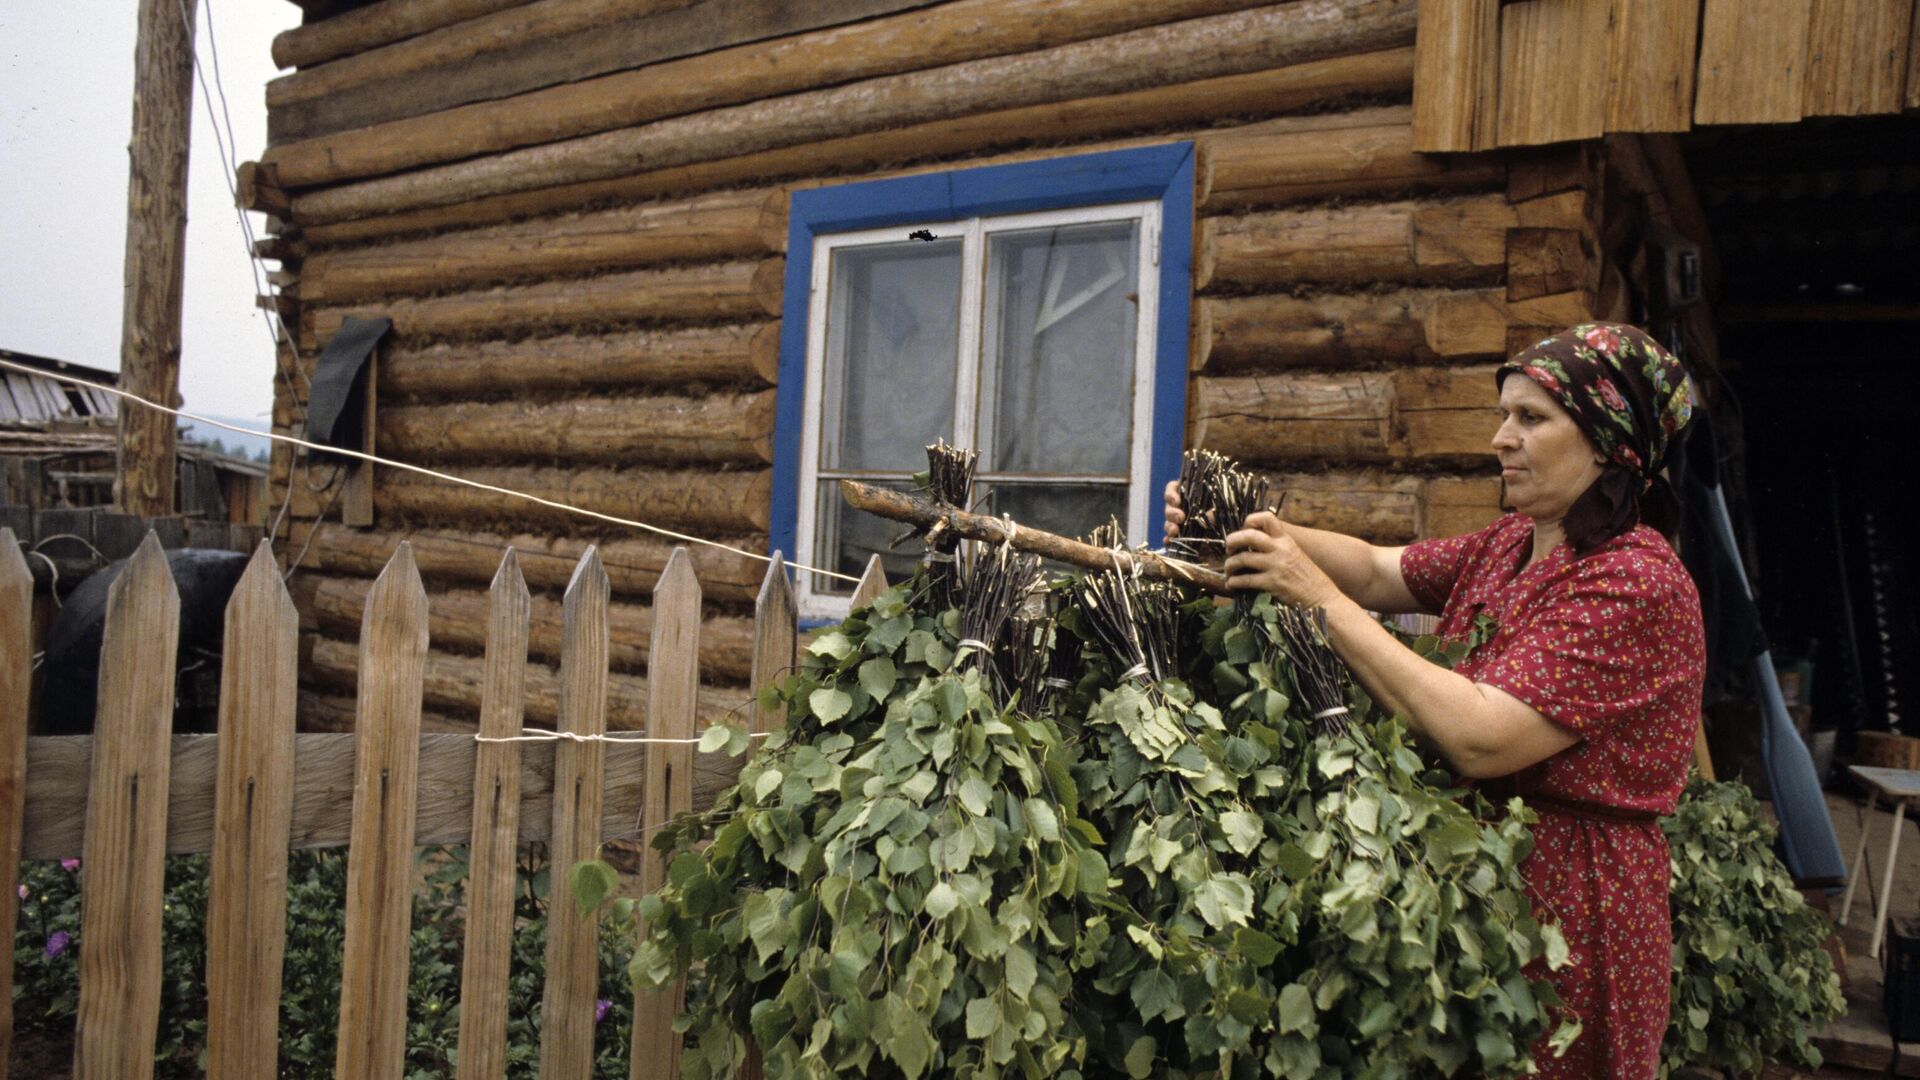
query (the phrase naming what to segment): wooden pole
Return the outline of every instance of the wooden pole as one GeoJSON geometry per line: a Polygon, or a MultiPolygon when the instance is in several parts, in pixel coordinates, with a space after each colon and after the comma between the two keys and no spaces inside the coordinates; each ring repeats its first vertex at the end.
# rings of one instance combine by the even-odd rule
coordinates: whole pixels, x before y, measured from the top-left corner
{"type": "MultiPolygon", "coordinates": [[[[191,0],[142,0],[139,5],[128,198],[120,386],[132,395],[177,406],[183,288],[188,154],[191,118],[195,5],[191,0]]],[[[173,417],[153,410],[121,406],[115,502],[122,511],[149,518],[173,513],[175,495],[175,430],[173,417]]]]}
{"type": "Polygon", "coordinates": [[[885,518],[921,526],[938,525],[966,539],[997,543],[1010,543],[1016,549],[1093,570],[1138,566],[1141,576],[1187,583],[1217,595],[1229,595],[1224,576],[1219,572],[1163,557],[1148,551],[1117,552],[1036,529],[1009,524],[1005,519],[970,513],[911,494],[848,480],[841,480],[841,494],[850,506],[885,518]]]}

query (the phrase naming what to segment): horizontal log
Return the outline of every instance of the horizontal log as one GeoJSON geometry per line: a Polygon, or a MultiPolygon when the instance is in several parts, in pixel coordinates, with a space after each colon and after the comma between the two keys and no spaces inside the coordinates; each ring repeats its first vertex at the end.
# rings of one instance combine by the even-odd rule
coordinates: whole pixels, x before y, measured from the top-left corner
{"type": "Polygon", "coordinates": [[[269,110],[295,102],[336,95],[351,88],[440,65],[470,61],[524,42],[568,33],[627,16],[641,16],[693,5],[693,0],[522,0],[495,10],[479,12],[467,18],[354,50],[324,65],[270,79],[265,90],[269,110]]]}
{"type": "Polygon", "coordinates": [[[496,462],[533,459],[620,463],[651,466],[665,464],[771,464],[776,392],[768,390],[749,393],[718,393],[700,396],[591,397],[539,402],[465,402],[429,405],[383,405],[379,411],[377,446],[402,460],[471,461],[496,462]]]}
{"type": "MultiPolygon", "coordinates": [[[[570,30],[551,17],[534,26],[488,26],[498,47],[463,60],[441,47],[441,56],[367,57],[381,61],[371,72],[378,77],[301,101],[269,108],[269,143],[273,145],[514,96],[685,57],[699,56],[747,42],[761,42],[816,29],[928,6],[934,0],[844,0],[770,3],[764,0],[670,0],[663,11],[656,0],[546,0],[531,7],[541,15],[564,12],[570,30]],[[423,59],[431,62],[399,71],[394,59],[416,64],[423,59]]],[[[514,21],[510,14],[489,21],[502,24],[514,21]]]]}
{"type": "Polygon", "coordinates": [[[1583,292],[1562,293],[1520,301],[1508,301],[1505,289],[1459,291],[1436,297],[1423,323],[1429,349],[1445,356],[1510,355],[1515,336],[1531,339],[1593,318],[1593,295],[1583,292]]]}
{"type": "Polygon", "coordinates": [[[270,163],[243,162],[236,170],[235,202],[237,206],[265,214],[283,217],[291,217],[292,203],[288,193],[278,180],[277,171],[270,163]]]}
{"type": "Polygon", "coordinates": [[[397,299],[371,304],[303,308],[302,348],[311,352],[323,345],[349,316],[390,318],[401,338],[466,337],[629,322],[699,322],[762,318],[779,313],[783,259],[613,273],[588,279],[568,279],[423,298],[397,299]]]}
{"type": "Polygon", "coordinates": [[[527,2],[527,0],[385,0],[282,32],[275,37],[270,50],[277,66],[282,69],[310,66],[377,47],[527,2]]]}
{"type": "Polygon", "coordinates": [[[1251,462],[1322,461],[1352,462],[1457,461],[1483,465],[1491,454],[1490,440],[1497,424],[1495,366],[1456,368],[1403,368],[1382,372],[1319,373],[1296,372],[1258,377],[1200,377],[1194,381],[1191,431],[1192,443],[1251,462]]]}
{"type": "Polygon", "coordinates": [[[1502,187],[1506,179],[1505,165],[1498,155],[1430,155],[1413,152],[1410,107],[1397,106],[1349,113],[1353,124],[1305,130],[1224,135],[1206,140],[1196,175],[1197,202],[1213,212],[1286,204],[1341,195],[1362,195],[1401,190],[1452,191],[1502,187]]]}
{"type": "MultiPolygon", "coordinates": [[[[1521,224],[1519,208],[1509,204],[1504,193],[1455,198],[1328,206],[1204,219],[1196,237],[1195,288],[1272,286],[1316,282],[1362,285],[1390,282],[1464,285],[1500,282],[1506,268],[1506,231],[1521,224]]],[[[1568,200],[1537,200],[1565,212],[1568,200]]]]}
{"type": "MultiPolygon", "coordinates": [[[[770,470],[735,471],[533,467],[465,467],[456,473],[464,478],[607,515],[701,535],[763,532],[769,527],[770,470]]],[[[375,504],[381,519],[465,519],[501,522],[541,522],[575,528],[589,527],[581,516],[506,495],[471,488],[394,469],[378,469],[374,483],[375,504]]]]}
{"type": "MultiPolygon", "coordinates": [[[[459,717],[478,717],[485,664],[481,657],[458,655],[430,648],[424,664],[423,701],[429,706],[459,717]]],[[[303,638],[303,678],[312,685],[339,691],[353,691],[357,685],[358,645],[324,636],[303,638]]],[[[609,672],[606,694],[607,730],[643,731],[646,727],[647,679],[636,676],[609,672]]],[[[530,660],[526,672],[524,723],[530,727],[553,729],[561,688],[556,669],[530,660]]],[[[701,685],[695,719],[700,728],[725,719],[750,698],[747,689],[742,686],[701,685]]]]}
{"type": "MultiPolygon", "coordinates": [[[[355,730],[358,705],[356,696],[336,695],[317,690],[302,688],[296,694],[296,728],[301,733],[351,733],[355,730]]],[[[477,719],[455,717],[443,712],[423,708],[421,716],[421,732],[426,733],[473,735],[478,731],[477,719]]],[[[311,634],[318,628],[311,616],[303,616],[301,631],[311,634]]]]}
{"type": "Polygon", "coordinates": [[[1507,296],[1511,302],[1574,291],[1598,292],[1602,264],[1589,237],[1579,229],[1515,228],[1507,233],[1507,296]]]}
{"type": "Polygon", "coordinates": [[[1281,516],[1289,522],[1357,537],[1378,544],[1405,544],[1418,536],[1425,479],[1419,476],[1374,469],[1312,472],[1267,473],[1273,499],[1278,501],[1281,516]]]}
{"type": "MultiPolygon", "coordinates": [[[[305,187],[385,174],[490,153],[573,140],[669,118],[724,111],[752,103],[833,95],[820,87],[925,83],[929,74],[978,66],[985,75],[1025,71],[1019,61],[1142,35],[1177,35],[1182,16],[1205,15],[1186,24],[1223,22],[1260,0],[1171,0],[1151,8],[1122,0],[1065,0],[1039,8],[1020,0],[961,0],[935,9],[736,47],[520,95],[290,143],[268,149],[262,160],[278,164],[287,185],[305,187]]],[[[1345,11],[1325,17],[1344,22],[1345,11]]],[[[1349,7],[1371,0],[1344,0],[1349,7]]],[[[1333,0],[1305,0],[1330,6],[1333,0]]]]}
{"type": "MultiPolygon", "coordinates": [[[[476,653],[484,649],[491,602],[485,589],[430,589],[428,593],[430,641],[476,653]]],[[[304,613],[310,610],[320,628],[342,636],[357,635],[372,579],[304,576],[297,598],[304,613]]],[[[701,671],[728,681],[746,681],[751,674],[752,620],[737,616],[716,615],[703,619],[700,637],[701,671]]],[[[636,673],[645,671],[653,622],[652,605],[614,601],[608,605],[609,662],[615,669],[636,673]]],[[[531,595],[529,654],[552,665],[559,663],[564,619],[561,602],[546,591],[531,595]]]]}
{"type": "MultiPolygon", "coordinates": [[[[1193,309],[1190,359],[1193,370],[1217,374],[1241,373],[1293,367],[1368,367],[1427,362],[1468,354],[1435,352],[1427,340],[1425,322],[1438,299],[1452,294],[1444,290],[1404,289],[1385,293],[1292,295],[1282,294],[1197,299],[1193,309]]],[[[1498,355],[1494,347],[1482,355],[1498,355]]]]}
{"type": "Polygon", "coordinates": [[[693,383],[727,384],[776,382],[778,369],[779,323],[772,322],[673,330],[648,330],[596,335],[568,335],[532,339],[392,347],[381,357],[380,384],[381,393],[415,397],[474,395],[600,387],[637,388],[693,383]]]}
{"type": "Polygon", "coordinates": [[[1288,521],[1360,537],[1377,544],[1403,544],[1427,537],[1456,535],[1482,527],[1497,518],[1500,484],[1496,478],[1473,476],[1426,476],[1379,469],[1348,469],[1317,472],[1270,473],[1268,479],[1275,496],[1285,495],[1280,513],[1288,521]]]}
{"type": "Polygon", "coordinates": [[[1424,515],[1419,532],[1421,537],[1445,537],[1466,534],[1483,528],[1501,516],[1502,483],[1496,477],[1434,477],[1427,480],[1424,492],[1424,515]]]}
{"type": "MultiPolygon", "coordinates": [[[[497,570],[503,552],[510,546],[516,551],[523,575],[532,588],[564,589],[588,546],[597,546],[615,597],[648,599],[675,545],[673,541],[641,535],[594,541],[580,535],[571,521],[568,536],[474,532],[437,528],[398,532],[356,529],[333,524],[295,523],[289,552],[307,551],[303,565],[331,572],[375,576],[382,571],[402,539],[410,543],[420,573],[428,582],[457,582],[486,586],[497,570]]],[[[764,573],[764,561],[706,545],[688,547],[704,598],[742,603],[753,599],[764,573]]],[[[765,537],[747,536],[726,539],[731,546],[753,552],[766,550],[765,537]]]]}
{"type": "Polygon", "coordinates": [[[369,248],[318,251],[306,261],[300,275],[302,299],[317,303],[352,301],[447,290],[538,277],[601,273],[671,262],[713,262],[783,253],[786,239],[786,194],[760,191],[722,193],[690,199],[522,223],[369,248]]]}
{"type": "MultiPolygon", "coordinates": [[[[723,108],[317,191],[295,201],[295,218],[303,223],[318,223],[631,174],[637,163],[662,168],[987,111],[1111,94],[1410,44],[1413,16],[1410,0],[1297,0],[1286,5],[1171,24],[1029,53],[978,60],[723,108]]],[[[297,161],[275,150],[283,182],[297,186],[333,181],[401,165],[346,165],[316,146],[297,161]]],[[[392,160],[404,160],[411,143],[383,129],[413,123],[407,121],[370,130],[392,160]]],[[[475,152],[469,141],[452,148],[462,156],[475,152]]],[[[534,107],[532,94],[511,104],[534,107]]]]}
{"type": "MultiPolygon", "coordinates": [[[[1221,117],[1283,113],[1332,100],[1411,93],[1411,48],[1361,53],[1241,74],[1040,105],[997,110],[592,181],[311,226],[306,234],[314,244],[350,243],[373,238],[426,232],[571,209],[602,202],[645,199],[776,179],[855,174],[883,175],[904,163],[1037,143],[1049,144],[1165,128],[1169,124],[1211,124],[1221,117]]],[[[1121,146],[1189,137],[1204,143],[1216,133],[1209,129],[1126,142],[1121,146]]],[[[1059,154],[1052,148],[1004,155],[992,163],[1059,154]]],[[[1315,117],[1289,117],[1284,124],[1311,122],[1315,117]]],[[[1077,147],[1079,151],[1121,148],[1104,145],[1077,147]]]]}

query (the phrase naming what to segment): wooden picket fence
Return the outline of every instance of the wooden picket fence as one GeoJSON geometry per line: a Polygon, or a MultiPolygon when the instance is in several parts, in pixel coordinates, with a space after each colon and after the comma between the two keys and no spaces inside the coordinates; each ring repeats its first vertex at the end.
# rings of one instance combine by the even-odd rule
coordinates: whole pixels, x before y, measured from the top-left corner
{"type": "MultiPolygon", "coordinates": [[[[94,735],[27,738],[32,578],[11,530],[0,527],[0,928],[13,940],[21,859],[83,859],[80,989],[73,1072],[75,1080],[142,1080],[151,1076],[161,995],[163,870],[166,854],[211,852],[207,955],[209,1077],[245,1080],[276,1076],[289,849],[347,844],[349,853],[336,1077],[400,1079],[405,1047],[410,906],[417,846],[470,843],[457,1076],[477,1080],[504,1075],[516,846],[545,840],[556,869],[593,856],[605,840],[641,837],[679,812],[708,804],[738,769],[738,759],[696,754],[694,745],[598,741],[502,742],[419,731],[429,607],[410,548],[402,543],[368,594],[361,626],[357,720],[352,734],[295,734],[298,618],[269,547],[260,545],[227,606],[218,735],[170,735],[179,601],[159,540],[149,535],[109,593],[94,735]]],[[[569,902],[549,904],[539,1074],[546,1080],[584,1080],[592,1074],[598,924],[569,902]]],[[[693,739],[702,593],[685,549],[676,549],[657,581],[648,666],[648,738],[693,739]]],[[[592,549],[580,559],[565,595],[557,731],[585,736],[605,731],[609,579],[592,549]]],[[[531,601],[514,553],[506,550],[492,584],[479,735],[490,738],[520,735],[531,601]]],[[[756,602],[752,687],[756,691],[796,661],[796,615],[787,577],[772,563],[756,602]]],[[[635,997],[630,1077],[677,1078],[680,1038],[670,1029],[682,997],[677,990],[635,997]]],[[[0,1080],[4,1080],[12,1039],[12,949],[0,947],[0,1080]]],[[[649,849],[641,867],[644,890],[664,881],[664,862],[649,849]]],[[[856,603],[886,586],[875,559],[856,594],[856,603]]],[[[782,718],[750,704],[749,730],[767,731],[782,718]]]]}

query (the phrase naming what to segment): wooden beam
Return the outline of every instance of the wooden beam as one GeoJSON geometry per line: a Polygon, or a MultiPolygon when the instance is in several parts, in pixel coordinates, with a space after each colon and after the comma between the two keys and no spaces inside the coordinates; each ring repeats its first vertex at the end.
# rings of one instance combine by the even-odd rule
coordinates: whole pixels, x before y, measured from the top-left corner
{"type": "Polygon", "coordinates": [[[1021,0],[959,0],[932,10],[728,49],[426,115],[365,126],[270,148],[263,159],[279,164],[287,181],[296,187],[338,182],[580,137],[619,128],[849,84],[895,78],[905,73],[949,70],[967,63],[997,65],[1140,33],[1167,35],[1174,31],[1154,24],[1188,15],[1215,16],[1259,0],[1166,0],[1150,7],[1125,0],[1061,0],[1037,9],[1021,0]]]}
{"type": "Polygon", "coordinates": [[[1432,155],[1415,152],[1410,110],[1402,105],[1297,119],[1298,128],[1280,129],[1274,123],[1241,133],[1221,133],[1202,140],[1196,182],[1198,203],[1206,214],[1327,198],[1338,195],[1361,195],[1410,190],[1447,192],[1500,187],[1507,177],[1504,162],[1494,155],[1432,155]]]}
{"type": "MultiPolygon", "coordinates": [[[[128,197],[119,386],[138,398],[178,407],[185,248],[188,151],[190,141],[196,7],[171,0],[141,0],[138,10],[128,197]]],[[[174,513],[176,425],[173,416],[127,404],[119,410],[119,439],[115,503],[122,511],[147,518],[174,513]]]]}
{"type": "MultiPolygon", "coordinates": [[[[1404,94],[1411,86],[1412,49],[1398,47],[1238,74],[1148,87],[1139,90],[996,110],[724,157],[691,164],[631,172],[603,180],[568,183],[434,207],[380,213],[307,228],[312,244],[337,244],[475,225],[611,202],[636,200],[743,185],[761,185],[771,180],[853,174],[900,175],[948,165],[902,165],[1037,143],[1077,142],[1082,152],[1191,138],[1203,143],[1217,135],[1295,128],[1323,122],[1310,117],[1285,117],[1219,133],[1212,125],[1222,116],[1277,115],[1344,98],[1371,98],[1404,94]],[[1087,139],[1164,128],[1168,124],[1203,125],[1201,129],[1087,145],[1087,139]]],[[[991,162],[1026,160],[1059,152],[1027,149],[998,154],[991,162]]]]}
{"type": "Polygon", "coordinates": [[[520,95],[686,57],[712,58],[715,50],[928,6],[934,0],[838,0],[834,3],[768,3],[764,0],[542,0],[274,81],[268,88],[269,143],[277,144],[520,95]]]}
{"type": "MultiPolygon", "coordinates": [[[[435,588],[428,593],[430,639],[442,645],[468,652],[484,649],[490,603],[488,593],[474,588],[435,588]]],[[[302,589],[300,604],[322,630],[346,636],[355,630],[371,584],[367,578],[324,577],[312,571],[295,578],[302,589]]],[[[702,627],[702,670],[711,676],[745,681],[749,673],[751,624],[740,616],[713,614],[702,627]]],[[[616,600],[609,605],[610,657],[615,671],[644,673],[654,613],[649,605],[616,600]]],[[[530,653],[539,661],[557,663],[561,655],[563,620],[561,605],[546,591],[530,595],[530,653]]]]}
{"type": "Polygon", "coordinates": [[[301,348],[311,352],[338,330],[348,316],[391,318],[398,339],[499,336],[515,331],[532,331],[580,324],[601,325],[618,322],[716,322],[769,317],[780,313],[784,260],[776,258],[753,262],[730,262],[615,273],[587,279],[558,279],[535,284],[354,305],[302,308],[301,348]]]}
{"type": "Polygon", "coordinates": [[[1500,47],[1499,26],[1500,0],[1422,0],[1416,44],[1413,146],[1422,152],[1490,150],[1496,143],[1500,47]]]}
{"type": "MultiPolygon", "coordinates": [[[[534,587],[562,589],[593,534],[581,532],[577,521],[570,521],[562,534],[491,532],[416,523],[410,530],[391,532],[351,530],[331,523],[294,525],[290,550],[307,550],[306,566],[367,577],[377,574],[403,539],[411,542],[421,573],[429,580],[485,585],[494,573],[502,551],[514,548],[527,582],[534,587]]],[[[630,532],[597,541],[615,596],[644,597],[650,593],[672,549],[668,541],[630,532]]],[[[733,601],[751,601],[765,565],[758,559],[701,544],[691,551],[705,594],[733,601]]],[[[764,535],[735,535],[719,537],[738,549],[765,551],[764,535]]]]}
{"type": "Polygon", "coordinates": [[[786,193],[750,190],[497,227],[373,247],[319,251],[304,263],[299,279],[301,299],[315,303],[336,303],[426,293],[529,278],[602,273],[671,262],[708,262],[782,254],[786,240],[786,193]]]}
{"type": "Polygon", "coordinates": [[[1582,192],[1515,205],[1503,194],[1330,206],[1204,219],[1196,235],[1195,290],[1218,286],[1241,288],[1320,282],[1365,285],[1384,283],[1465,285],[1498,283],[1506,268],[1506,230],[1516,227],[1580,227],[1589,208],[1582,192]]]}
{"type": "MultiPolygon", "coordinates": [[[[1149,28],[1032,52],[975,60],[685,115],[335,187],[295,200],[296,218],[312,224],[631,174],[639,161],[659,169],[995,110],[1050,103],[1273,68],[1336,56],[1405,46],[1412,32],[1412,4],[1406,0],[1299,0],[1291,4],[1149,28]]],[[[369,130],[366,160],[337,147],[285,148],[274,155],[288,184],[322,184],[475,153],[490,143],[472,132],[441,150],[441,129],[415,133],[393,132],[410,121],[369,130]]],[[[537,94],[502,104],[540,110],[537,94]]]]}
{"type": "Polygon", "coordinates": [[[597,335],[589,334],[392,347],[383,363],[382,390],[409,398],[485,395],[509,385],[523,391],[607,389],[642,390],[698,383],[723,386],[771,384],[777,381],[779,332],[778,322],[749,323],[670,330],[639,330],[597,335]]]}
{"type": "Polygon", "coordinates": [[[379,414],[379,442],[400,460],[469,461],[502,464],[517,460],[619,463],[635,465],[702,464],[771,465],[775,391],[765,390],[748,393],[721,392],[696,396],[598,396],[534,402],[456,402],[447,404],[388,406],[379,414]]]}
{"type": "Polygon", "coordinates": [[[274,39],[270,51],[278,68],[306,67],[359,52],[527,2],[523,0],[381,0],[377,3],[279,33],[274,39]]]}
{"type": "Polygon", "coordinates": [[[1705,0],[1694,119],[1695,124],[1795,123],[1803,116],[1806,90],[1806,66],[1813,0],[1705,0]]]}
{"type": "Polygon", "coordinates": [[[1484,464],[1491,451],[1489,443],[1497,421],[1497,390],[1491,365],[1459,368],[1401,368],[1385,372],[1295,372],[1257,377],[1202,377],[1195,379],[1190,428],[1193,443],[1249,462],[1270,463],[1315,461],[1364,463],[1421,460],[1484,464]]]}
{"type": "Polygon", "coordinates": [[[1382,293],[1293,295],[1288,293],[1198,300],[1193,308],[1193,330],[1189,353],[1192,369],[1213,374],[1248,373],[1298,367],[1367,367],[1433,362],[1443,357],[1428,345],[1424,324],[1436,301],[1449,294],[1446,290],[1403,289],[1382,293]]]}
{"type": "MultiPolygon", "coordinates": [[[[513,491],[534,494],[573,507],[701,534],[764,532],[768,526],[771,470],[736,470],[478,466],[460,469],[462,477],[513,491]]],[[[537,522],[568,528],[582,528],[586,520],[579,515],[509,496],[453,484],[394,469],[382,469],[375,483],[376,508],[382,520],[395,513],[409,520],[511,523],[522,526],[537,522]]]]}

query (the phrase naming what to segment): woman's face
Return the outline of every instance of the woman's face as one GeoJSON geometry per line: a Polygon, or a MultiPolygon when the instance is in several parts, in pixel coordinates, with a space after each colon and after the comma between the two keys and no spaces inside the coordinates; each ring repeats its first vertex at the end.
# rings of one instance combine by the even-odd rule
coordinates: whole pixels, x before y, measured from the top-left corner
{"type": "Polygon", "coordinates": [[[1499,404],[1504,418],[1491,443],[1501,465],[1506,501],[1513,509],[1538,521],[1557,521],[1602,473],[1597,451],[1580,427],[1549,393],[1523,374],[1517,373],[1502,380],[1499,404]]]}

